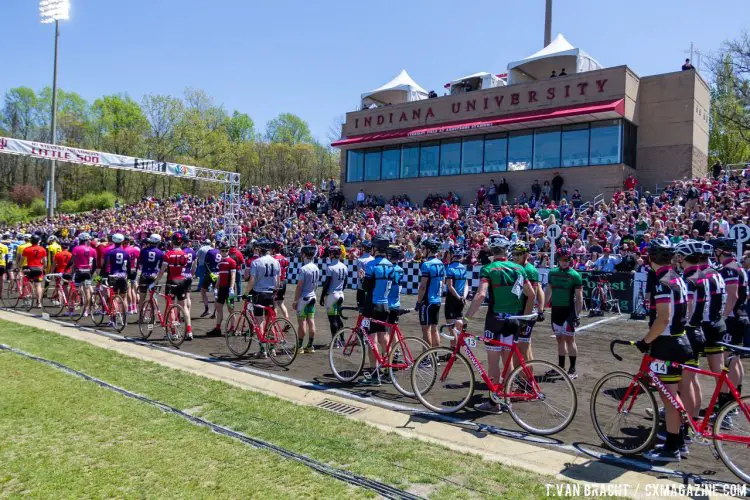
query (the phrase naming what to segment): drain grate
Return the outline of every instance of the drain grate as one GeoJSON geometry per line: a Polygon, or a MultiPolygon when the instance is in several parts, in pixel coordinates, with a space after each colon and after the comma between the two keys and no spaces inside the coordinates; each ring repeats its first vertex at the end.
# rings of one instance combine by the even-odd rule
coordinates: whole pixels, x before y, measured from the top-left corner
{"type": "Polygon", "coordinates": [[[325,399],[316,405],[319,408],[325,409],[334,413],[342,415],[352,415],[360,412],[362,408],[347,404],[327,399],[325,399]]]}

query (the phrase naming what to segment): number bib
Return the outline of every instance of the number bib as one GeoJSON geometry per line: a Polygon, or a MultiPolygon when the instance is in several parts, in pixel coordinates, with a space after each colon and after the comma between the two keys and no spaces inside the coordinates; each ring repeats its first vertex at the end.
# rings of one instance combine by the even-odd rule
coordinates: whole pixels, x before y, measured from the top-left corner
{"type": "Polygon", "coordinates": [[[667,362],[660,360],[656,360],[658,361],[653,361],[650,365],[650,370],[657,374],[667,374],[667,362]]]}

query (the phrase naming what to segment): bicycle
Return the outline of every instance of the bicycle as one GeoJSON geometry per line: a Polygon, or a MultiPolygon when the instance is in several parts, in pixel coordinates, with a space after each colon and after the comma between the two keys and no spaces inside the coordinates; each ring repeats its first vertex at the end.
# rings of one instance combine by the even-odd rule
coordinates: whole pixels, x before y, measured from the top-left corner
{"type": "Polygon", "coordinates": [[[632,280],[633,286],[638,288],[638,292],[634,304],[633,311],[630,317],[632,319],[638,320],[642,320],[646,318],[648,314],[648,302],[645,296],[644,291],[645,283],[641,280],[632,280]]]}
{"type": "MultiPolygon", "coordinates": [[[[607,374],[595,385],[590,405],[592,420],[597,433],[607,447],[616,452],[626,455],[638,454],[651,448],[656,438],[659,416],[656,399],[649,387],[651,385],[664,395],[673,407],[679,411],[682,421],[688,425],[688,431],[694,442],[706,445],[713,441],[713,456],[720,458],[730,471],[745,482],[750,482],[750,397],[741,398],[735,386],[728,377],[727,370],[717,373],[678,363],[656,359],[645,353],[636,375],[618,371],[607,374]],[[670,366],[712,377],[717,380],[716,387],[702,419],[696,422],[658,377],[657,373],[666,373],[670,366]],[[734,399],[722,407],[711,425],[711,418],[721,389],[726,383],[734,399]],[[731,453],[737,453],[737,458],[730,457],[729,445],[737,445],[731,453]],[[723,433],[722,428],[733,433],[723,433]],[[612,417],[605,414],[614,411],[612,417]]],[[[634,341],[613,340],[610,344],[611,353],[619,362],[623,358],[614,352],[615,345],[636,346],[634,341]]],[[[735,355],[750,354],[750,349],[720,342],[719,344],[732,351],[735,355]]]]}
{"type": "Polygon", "coordinates": [[[605,312],[615,312],[621,314],[618,300],[613,297],[608,277],[604,275],[600,275],[595,278],[596,285],[592,291],[590,300],[589,317],[599,316],[603,316],[605,312]]]}
{"type": "Polygon", "coordinates": [[[239,297],[244,300],[242,310],[233,312],[227,319],[225,323],[225,341],[230,352],[238,358],[244,356],[250,348],[254,335],[259,343],[269,348],[271,360],[277,365],[283,367],[289,366],[297,356],[298,352],[297,332],[293,325],[286,319],[277,317],[274,307],[254,305],[250,293],[239,297]],[[259,326],[254,314],[254,308],[260,308],[264,309],[265,325],[262,331],[259,326]]]}
{"type": "MultiPolygon", "coordinates": [[[[483,344],[510,349],[512,358],[518,359],[518,364],[508,376],[509,364],[504,365],[500,382],[496,383],[491,380],[483,366],[472,351],[480,337],[467,333],[467,325],[452,335],[443,332],[447,328],[453,329],[452,325],[444,325],[439,329],[442,337],[456,341],[454,347],[435,347],[425,352],[415,360],[416,368],[412,373],[412,385],[418,399],[427,408],[441,414],[455,413],[465,407],[473,396],[475,385],[475,376],[471,364],[475,367],[489,390],[492,401],[509,411],[514,421],[523,429],[533,434],[548,435],[562,431],[571,423],[577,411],[577,395],[572,381],[565,371],[555,364],[537,359],[526,361],[517,346],[516,339],[510,344],[489,338],[483,338],[483,344]],[[441,363],[436,365],[435,360],[446,359],[444,367],[440,370],[441,363]],[[466,355],[460,353],[463,346],[466,355]]],[[[527,315],[499,315],[497,319],[527,321],[536,319],[537,313],[527,315]]]]}
{"type": "Polygon", "coordinates": [[[90,318],[95,326],[99,326],[103,325],[108,315],[110,319],[109,326],[113,327],[117,332],[121,332],[127,324],[126,308],[122,297],[116,294],[113,289],[109,284],[107,278],[102,278],[96,285],[92,294],[90,307],[91,313],[90,318]]]}
{"type": "MultiPolygon", "coordinates": [[[[415,359],[417,355],[428,351],[429,347],[421,338],[403,336],[398,325],[368,318],[359,313],[356,324],[353,328],[349,327],[340,329],[332,338],[329,348],[329,365],[335,377],[341,382],[350,383],[357,379],[363,370],[365,359],[365,344],[372,352],[376,361],[375,371],[380,378],[380,368],[388,369],[391,381],[395,388],[403,395],[407,397],[414,397],[414,392],[411,386],[411,373],[415,364],[415,359]],[[385,350],[386,356],[381,354],[376,344],[365,331],[373,324],[383,325],[390,334],[385,350]]],[[[412,311],[404,309],[393,310],[399,316],[412,311]]],[[[341,307],[341,310],[349,310],[358,311],[357,307],[341,307]]]]}
{"type": "Polygon", "coordinates": [[[79,293],[78,288],[75,283],[64,278],[62,273],[53,273],[45,276],[46,285],[43,291],[42,302],[42,309],[51,316],[57,317],[67,310],[66,316],[70,317],[77,321],[82,317],[84,310],[84,300],[83,295],[79,293]],[[56,280],[52,286],[52,279],[56,280]]]}
{"type": "Polygon", "coordinates": [[[165,299],[164,312],[160,311],[155,296],[164,285],[154,285],[148,291],[148,297],[140,309],[137,322],[140,334],[144,340],[149,339],[154,329],[156,322],[165,330],[165,336],[169,343],[175,347],[179,347],[184,341],[186,336],[184,326],[186,323],[186,312],[182,306],[175,303],[172,295],[168,293],[157,294],[165,299]]]}
{"type": "Polygon", "coordinates": [[[35,299],[33,292],[32,285],[25,272],[16,272],[17,276],[13,280],[9,280],[7,286],[7,292],[6,297],[12,308],[20,308],[28,312],[32,309],[35,299]]]}

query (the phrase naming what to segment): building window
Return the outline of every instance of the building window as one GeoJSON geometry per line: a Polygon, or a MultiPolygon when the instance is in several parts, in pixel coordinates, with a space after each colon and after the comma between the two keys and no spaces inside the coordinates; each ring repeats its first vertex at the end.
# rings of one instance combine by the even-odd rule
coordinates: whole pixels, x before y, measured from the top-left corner
{"type": "Polygon", "coordinates": [[[440,162],[440,176],[452,175],[456,175],[460,173],[461,163],[461,142],[460,138],[455,140],[447,140],[441,141],[440,162]]]}
{"type": "Polygon", "coordinates": [[[401,157],[401,147],[395,148],[385,148],[382,153],[381,178],[385,180],[390,179],[395,179],[399,178],[399,173],[401,157]]]}
{"type": "Polygon", "coordinates": [[[623,123],[623,163],[636,169],[637,136],[637,126],[629,122],[625,121],[623,123]]]}
{"type": "Polygon", "coordinates": [[[500,134],[496,135],[488,135],[485,140],[484,163],[484,172],[499,172],[507,170],[507,149],[508,143],[507,134],[500,134]]]}
{"type": "Polygon", "coordinates": [[[508,142],[508,171],[518,171],[531,169],[532,163],[533,141],[533,131],[510,132],[508,142]]]}
{"type": "Polygon", "coordinates": [[[403,146],[401,154],[401,178],[411,178],[418,177],[419,173],[420,150],[420,146],[417,144],[410,146],[403,146]]]}
{"type": "Polygon", "coordinates": [[[381,149],[376,149],[374,150],[368,150],[365,152],[364,169],[364,180],[367,181],[380,180],[381,156],[381,149]]]}
{"type": "Polygon", "coordinates": [[[590,165],[596,165],[611,164],[620,163],[621,153],[621,120],[607,120],[609,121],[595,122],[591,124],[590,139],[590,165]]]}
{"type": "Polygon", "coordinates": [[[535,130],[534,137],[534,154],[533,169],[556,168],[560,166],[560,151],[561,131],[560,127],[549,127],[535,130]]]}
{"type": "Polygon", "coordinates": [[[589,164],[589,124],[577,124],[573,125],[564,126],[562,130],[562,166],[566,167],[585,166],[589,164]]]}
{"type": "Polygon", "coordinates": [[[347,182],[359,182],[363,180],[364,166],[364,156],[361,151],[355,150],[351,150],[347,152],[347,182]]]}
{"type": "Polygon", "coordinates": [[[484,157],[484,141],[482,137],[471,139],[464,139],[462,145],[462,159],[461,174],[477,174],[482,172],[482,169],[484,157]]]}
{"type": "Polygon", "coordinates": [[[439,166],[440,147],[439,142],[435,141],[431,142],[422,143],[420,149],[420,177],[438,176],[439,166]]]}

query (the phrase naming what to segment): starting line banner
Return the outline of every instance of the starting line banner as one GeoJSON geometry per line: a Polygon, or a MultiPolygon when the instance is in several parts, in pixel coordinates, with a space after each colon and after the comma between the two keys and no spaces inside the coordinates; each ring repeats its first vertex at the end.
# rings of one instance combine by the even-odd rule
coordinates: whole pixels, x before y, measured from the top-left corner
{"type": "Polygon", "coordinates": [[[116,154],[93,151],[70,147],[2,137],[0,135],[0,153],[14,154],[75,164],[143,172],[187,178],[196,178],[196,167],[166,162],[162,162],[116,154]]]}

